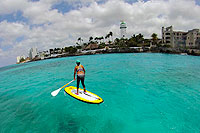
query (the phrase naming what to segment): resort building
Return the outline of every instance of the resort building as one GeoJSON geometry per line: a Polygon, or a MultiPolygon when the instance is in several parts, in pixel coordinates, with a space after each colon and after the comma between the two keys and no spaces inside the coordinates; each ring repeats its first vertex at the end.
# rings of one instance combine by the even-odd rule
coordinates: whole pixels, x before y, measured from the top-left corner
{"type": "Polygon", "coordinates": [[[35,58],[38,54],[37,48],[31,48],[29,54],[29,58],[31,59],[35,58]]]}
{"type": "Polygon", "coordinates": [[[83,49],[86,50],[91,50],[98,49],[99,45],[98,47],[98,44],[94,43],[93,44],[89,44],[86,48],[83,49]]]}
{"type": "Polygon", "coordinates": [[[38,53],[38,55],[41,60],[44,59],[46,58],[44,57],[48,58],[50,55],[49,51],[47,50],[48,51],[43,51],[38,53]]]}
{"type": "Polygon", "coordinates": [[[196,48],[200,48],[200,33],[199,29],[197,29],[189,30],[188,32],[178,31],[174,31],[172,26],[168,27],[162,27],[162,43],[165,44],[169,45],[173,47],[181,47],[196,48]]]}
{"type": "Polygon", "coordinates": [[[127,27],[125,22],[123,21],[121,21],[120,26],[120,28],[121,38],[125,38],[126,36],[126,29],[127,27]]]}

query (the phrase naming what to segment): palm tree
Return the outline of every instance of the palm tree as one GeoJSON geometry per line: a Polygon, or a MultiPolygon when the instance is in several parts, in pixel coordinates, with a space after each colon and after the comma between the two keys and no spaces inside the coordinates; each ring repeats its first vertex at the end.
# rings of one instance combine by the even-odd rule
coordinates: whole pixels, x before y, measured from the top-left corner
{"type": "Polygon", "coordinates": [[[105,37],[105,38],[107,42],[108,35],[108,33],[105,37]]]}
{"type": "Polygon", "coordinates": [[[141,33],[138,35],[140,40],[143,39],[143,35],[141,33]]]}
{"type": "Polygon", "coordinates": [[[109,32],[105,37],[105,39],[109,39],[106,41],[110,42],[110,37],[112,33],[113,32],[109,32]]]}
{"type": "Polygon", "coordinates": [[[139,43],[143,42],[144,39],[142,34],[141,33],[137,35],[136,34],[135,40],[138,44],[139,43]]]}
{"type": "Polygon", "coordinates": [[[78,41],[80,41],[80,44],[78,45],[81,45],[81,41],[82,41],[84,40],[80,37],[79,36],[78,41]]]}
{"type": "Polygon", "coordinates": [[[151,35],[152,39],[153,40],[157,40],[158,38],[156,33],[154,33],[151,35]]]}
{"type": "MultiPolygon", "coordinates": [[[[104,40],[104,37],[103,36],[99,38],[101,42],[102,38],[104,40]]],[[[104,42],[105,41],[103,41],[103,42],[104,42]]]]}
{"type": "Polygon", "coordinates": [[[95,39],[97,43],[99,43],[98,40],[100,40],[99,37],[95,37],[94,41],[95,39]]]}
{"type": "Polygon", "coordinates": [[[93,39],[92,35],[90,38],[89,36],[89,41],[90,43],[93,39]]]}
{"type": "Polygon", "coordinates": [[[112,41],[113,43],[113,32],[110,31],[109,33],[109,37],[110,36],[112,37],[112,41]]]}
{"type": "Polygon", "coordinates": [[[153,42],[154,46],[155,45],[158,39],[157,35],[158,34],[154,33],[151,35],[153,42]]]}

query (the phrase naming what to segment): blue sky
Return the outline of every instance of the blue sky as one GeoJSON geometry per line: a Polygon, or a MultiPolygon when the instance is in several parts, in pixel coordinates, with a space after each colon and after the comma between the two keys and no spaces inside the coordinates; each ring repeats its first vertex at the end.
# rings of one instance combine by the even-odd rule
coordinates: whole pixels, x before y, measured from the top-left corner
{"type": "Polygon", "coordinates": [[[1,21],[5,21],[5,20],[9,22],[16,22],[17,21],[28,22],[28,19],[24,17],[23,16],[22,12],[21,11],[17,11],[17,12],[9,14],[6,14],[0,15],[0,23],[1,21]]]}
{"type": "Polygon", "coordinates": [[[0,1],[0,67],[16,63],[16,56],[23,55],[28,56],[28,52],[31,47],[36,47],[41,51],[57,47],[63,47],[76,44],[77,38],[82,37],[85,43],[90,36],[105,36],[108,32],[112,31],[115,38],[120,36],[119,25],[120,21],[123,20],[127,22],[127,38],[134,34],[142,33],[146,38],[150,38],[151,34],[155,32],[160,36],[161,28],[163,26],[168,26],[173,25],[175,30],[181,30],[186,31],[191,29],[200,27],[200,0],[153,0],[149,1],[145,0],[18,0],[16,1],[10,0],[0,1]]]}
{"type": "Polygon", "coordinates": [[[200,5],[200,1],[199,0],[195,0],[196,4],[199,5],[200,5]]]}

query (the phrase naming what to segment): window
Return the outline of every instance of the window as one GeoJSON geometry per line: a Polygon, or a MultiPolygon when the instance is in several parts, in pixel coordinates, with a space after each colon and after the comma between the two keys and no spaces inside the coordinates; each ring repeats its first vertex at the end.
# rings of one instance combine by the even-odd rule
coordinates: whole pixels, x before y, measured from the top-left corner
{"type": "Polygon", "coordinates": [[[170,35],[170,33],[166,33],[166,35],[170,35]]]}
{"type": "Polygon", "coordinates": [[[170,43],[170,41],[166,41],[166,43],[170,43]]]}

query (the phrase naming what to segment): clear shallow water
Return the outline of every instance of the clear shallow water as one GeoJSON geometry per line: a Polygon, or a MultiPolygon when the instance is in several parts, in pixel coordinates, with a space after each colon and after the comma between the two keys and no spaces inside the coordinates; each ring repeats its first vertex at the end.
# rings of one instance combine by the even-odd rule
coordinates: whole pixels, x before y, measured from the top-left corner
{"type": "MultiPolygon", "coordinates": [[[[0,132],[53,132],[73,132],[90,133],[97,132],[101,133],[120,132],[160,132],[172,132],[179,133],[200,132],[200,65],[200,57],[162,54],[153,54],[141,53],[139,54],[115,54],[95,55],[75,57],[60,58],[22,64],[9,66],[0,68],[0,132]],[[98,105],[94,105],[81,102],[67,95],[62,90],[55,98],[49,94],[73,79],[73,71],[76,59],[80,59],[86,70],[86,79],[85,83],[88,90],[100,96],[104,99],[104,103],[98,105]]],[[[71,85],[76,86],[75,81],[71,85]]]]}

